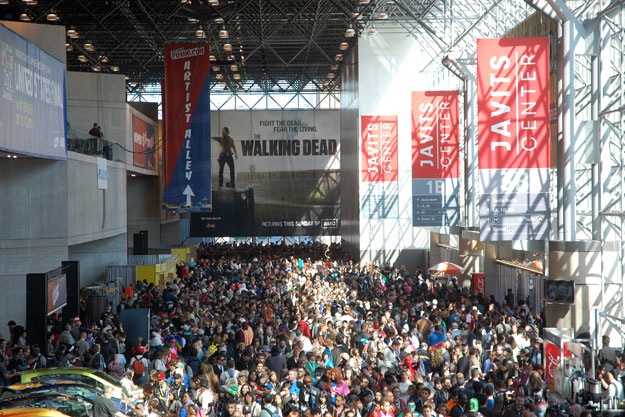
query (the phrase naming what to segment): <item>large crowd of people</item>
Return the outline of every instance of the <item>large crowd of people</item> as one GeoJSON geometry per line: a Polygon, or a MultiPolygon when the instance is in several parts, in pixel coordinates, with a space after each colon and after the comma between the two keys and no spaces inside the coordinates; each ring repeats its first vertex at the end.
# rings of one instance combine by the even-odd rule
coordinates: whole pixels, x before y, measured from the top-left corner
{"type": "Polygon", "coordinates": [[[199,244],[195,261],[177,266],[177,278],[167,283],[164,289],[141,281],[124,289],[119,308],[148,308],[152,311],[150,339],[127,340],[116,311],[111,305],[95,323],[83,323],[80,317],[58,324],[46,348],[56,366],[82,365],[99,369],[121,379],[125,400],[136,402],[137,386],[143,390],[145,401],[137,403],[138,415],[231,417],[454,417],[478,415],[514,417],[555,416],[559,409],[548,402],[542,359],[542,317],[506,293],[487,296],[460,285],[456,279],[443,280],[428,276],[423,270],[410,271],[399,265],[356,264],[337,244],[218,244],[199,244]]]}

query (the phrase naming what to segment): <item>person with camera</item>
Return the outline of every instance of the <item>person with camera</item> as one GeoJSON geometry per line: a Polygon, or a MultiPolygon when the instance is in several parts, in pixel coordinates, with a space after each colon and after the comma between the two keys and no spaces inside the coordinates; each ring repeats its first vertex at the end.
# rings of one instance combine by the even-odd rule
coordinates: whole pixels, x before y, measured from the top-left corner
{"type": "Polygon", "coordinates": [[[515,395],[514,400],[507,408],[503,413],[503,417],[522,417],[525,407],[525,396],[523,390],[518,390],[515,395]]]}

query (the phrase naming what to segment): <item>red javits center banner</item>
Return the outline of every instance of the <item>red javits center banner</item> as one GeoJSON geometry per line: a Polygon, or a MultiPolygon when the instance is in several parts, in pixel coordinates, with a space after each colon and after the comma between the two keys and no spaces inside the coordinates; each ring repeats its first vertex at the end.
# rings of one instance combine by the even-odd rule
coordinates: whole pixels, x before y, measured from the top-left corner
{"type": "Polygon", "coordinates": [[[173,211],[206,211],[212,209],[211,170],[210,90],[209,75],[210,71],[209,46],[202,44],[167,44],[165,49],[164,116],[165,126],[164,167],[164,208],[173,211]]]}
{"type": "Polygon", "coordinates": [[[425,91],[427,92],[412,92],[412,182],[413,226],[457,226],[459,219],[459,204],[458,200],[459,184],[459,124],[458,91],[425,91]]]}
{"type": "Polygon", "coordinates": [[[479,201],[481,241],[522,240],[543,240],[549,238],[550,230],[549,186],[550,148],[549,91],[549,50],[547,37],[530,38],[479,39],[477,45],[478,97],[478,153],[479,175],[482,192],[479,201]]]}
{"type": "Polygon", "coordinates": [[[398,192],[398,125],[397,116],[372,116],[366,115],[361,117],[361,181],[364,188],[362,192],[363,197],[361,203],[361,214],[364,218],[373,219],[382,219],[399,218],[398,192]]]}
{"type": "Polygon", "coordinates": [[[362,182],[392,182],[398,180],[398,159],[397,152],[398,128],[396,116],[362,116],[362,130],[361,134],[362,142],[362,182]]]}

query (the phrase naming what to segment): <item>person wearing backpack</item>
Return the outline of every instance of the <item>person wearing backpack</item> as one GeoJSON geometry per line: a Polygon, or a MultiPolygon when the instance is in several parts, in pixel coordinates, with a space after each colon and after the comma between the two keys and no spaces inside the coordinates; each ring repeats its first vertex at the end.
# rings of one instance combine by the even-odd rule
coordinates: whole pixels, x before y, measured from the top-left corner
{"type": "Polygon", "coordinates": [[[148,381],[148,375],[147,370],[149,365],[149,361],[143,356],[143,349],[137,349],[137,354],[130,359],[129,369],[132,369],[134,373],[133,381],[137,386],[141,386],[145,385],[148,381]]]}
{"type": "Polygon", "coordinates": [[[274,394],[265,394],[263,397],[263,405],[259,417],[281,417],[280,413],[278,409],[274,404],[274,394]]]}

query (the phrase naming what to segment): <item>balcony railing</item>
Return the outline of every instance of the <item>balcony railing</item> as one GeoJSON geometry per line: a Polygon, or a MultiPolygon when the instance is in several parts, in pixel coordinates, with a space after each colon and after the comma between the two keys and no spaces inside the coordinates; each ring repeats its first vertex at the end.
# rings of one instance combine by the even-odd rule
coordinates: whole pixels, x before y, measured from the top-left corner
{"type": "Polygon", "coordinates": [[[68,131],[68,151],[71,151],[87,155],[99,156],[111,161],[126,162],[126,150],[119,144],[78,131],[70,128],[68,131]]]}

